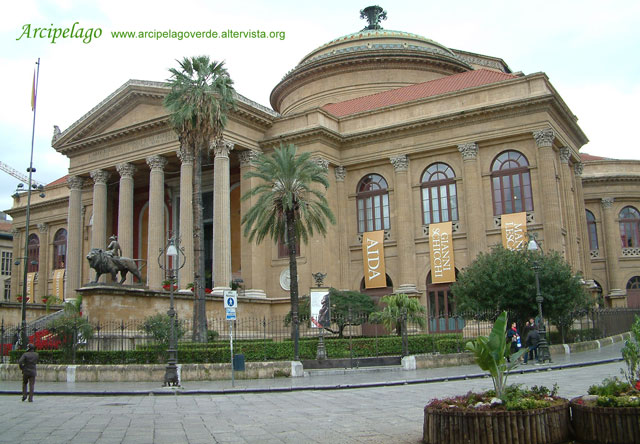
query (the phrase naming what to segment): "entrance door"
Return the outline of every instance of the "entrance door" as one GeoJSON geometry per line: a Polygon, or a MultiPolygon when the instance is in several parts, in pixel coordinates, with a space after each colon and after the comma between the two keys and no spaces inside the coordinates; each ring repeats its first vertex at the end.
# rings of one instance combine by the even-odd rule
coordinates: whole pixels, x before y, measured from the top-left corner
{"type": "Polygon", "coordinates": [[[444,284],[436,285],[432,284],[427,287],[428,298],[429,328],[429,333],[443,333],[460,332],[464,326],[464,320],[454,317],[455,309],[453,298],[451,294],[449,285],[444,284]]]}

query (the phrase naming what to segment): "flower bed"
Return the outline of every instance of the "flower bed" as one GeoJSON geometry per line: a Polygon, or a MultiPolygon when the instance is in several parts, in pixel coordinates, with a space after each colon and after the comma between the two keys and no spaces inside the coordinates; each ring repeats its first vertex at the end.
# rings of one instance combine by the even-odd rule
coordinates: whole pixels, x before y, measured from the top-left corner
{"type": "Polygon", "coordinates": [[[595,444],[631,444],[640,442],[640,407],[610,407],[598,406],[595,396],[574,398],[570,403],[572,418],[572,426],[577,440],[584,443],[595,444]]]}
{"type": "Polygon", "coordinates": [[[515,443],[540,444],[550,444],[567,442],[569,438],[569,405],[567,400],[556,399],[547,407],[524,410],[512,410],[484,406],[468,408],[433,406],[429,405],[425,407],[423,435],[423,442],[427,444],[455,444],[459,443],[480,444],[490,443],[495,444],[511,444],[515,443]]]}

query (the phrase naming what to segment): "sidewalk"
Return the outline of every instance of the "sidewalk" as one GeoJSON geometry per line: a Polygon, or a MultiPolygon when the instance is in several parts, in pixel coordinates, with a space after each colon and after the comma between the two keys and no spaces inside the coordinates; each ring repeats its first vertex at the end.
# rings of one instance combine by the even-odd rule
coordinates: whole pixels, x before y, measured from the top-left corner
{"type": "MultiPolygon", "coordinates": [[[[182,383],[182,387],[162,387],[162,382],[92,383],[36,382],[36,391],[38,395],[146,395],[195,394],[221,395],[236,393],[252,393],[283,392],[307,390],[329,390],[404,385],[484,378],[486,375],[476,364],[459,366],[406,371],[399,367],[319,370],[306,371],[304,378],[246,379],[235,380],[233,387],[231,380],[201,381],[187,381],[182,383]]],[[[552,354],[553,362],[537,365],[531,362],[527,365],[520,364],[513,372],[519,374],[585,366],[621,361],[622,341],[598,349],[568,354],[552,354]]],[[[20,381],[0,381],[0,395],[15,395],[20,393],[21,385],[20,381]]]]}

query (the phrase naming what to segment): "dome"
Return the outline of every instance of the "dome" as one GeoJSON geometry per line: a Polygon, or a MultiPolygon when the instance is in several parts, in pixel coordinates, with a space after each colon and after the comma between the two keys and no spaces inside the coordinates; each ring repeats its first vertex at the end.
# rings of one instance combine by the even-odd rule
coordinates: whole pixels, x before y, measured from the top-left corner
{"type": "Polygon", "coordinates": [[[374,29],[366,29],[337,38],[317,48],[304,57],[296,67],[285,75],[271,93],[271,104],[274,109],[282,114],[290,114],[332,103],[431,80],[474,69],[448,48],[441,44],[416,34],[406,32],[381,29],[378,24],[374,29]]]}

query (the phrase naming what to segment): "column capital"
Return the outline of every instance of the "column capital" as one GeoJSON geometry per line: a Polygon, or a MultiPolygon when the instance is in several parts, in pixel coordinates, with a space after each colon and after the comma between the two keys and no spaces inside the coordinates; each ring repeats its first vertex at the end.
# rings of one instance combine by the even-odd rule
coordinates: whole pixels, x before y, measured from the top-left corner
{"type": "Polygon", "coordinates": [[[565,146],[566,147],[561,147],[559,150],[559,154],[561,162],[568,165],[569,160],[571,156],[571,150],[570,148],[565,146]]]}
{"type": "Polygon", "coordinates": [[[180,148],[180,149],[176,151],[177,156],[180,160],[182,164],[193,164],[194,160],[194,153],[190,150],[183,147],[180,148]]]}
{"type": "Polygon", "coordinates": [[[222,139],[216,142],[212,147],[215,152],[215,157],[228,157],[229,153],[234,149],[234,143],[222,139]]]}
{"type": "Polygon", "coordinates": [[[534,138],[536,142],[537,148],[546,147],[551,147],[556,136],[554,130],[551,128],[545,128],[547,129],[537,130],[532,132],[534,138]]]}
{"type": "Polygon", "coordinates": [[[601,204],[604,209],[610,209],[613,207],[614,199],[615,198],[602,198],[601,200],[601,204]]]}
{"type": "Polygon", "coordinates": [[[313,162],[317,164],[320,167],[325,170],[328,170],[329,164],[329,160],[325,159],[321,157],[315,157],[311,159],[313,160],[313,162]]]}
{"type": "Polygon", "coordinates": [[[146,162],[152,171],[157,170],[163,170],[167,163],[167,159],[165,157],[158,155],[154,155],[147,158],[146,162]]]}
{"type": "Polygon", "coordinates": [[[346,177],[346,168],[343,166],[336,166],[335,169],[335,173],[336,181],[344,182],[344,181],[346,177]]]}
{"type": "Polygon", "coordinates": [[[458,146],[458,150],[461,154],[464,160],[474,160],[477,158],[478,150],[478,144],[475,142],[467,142],[469,143],[459,144],[458,146]]]}
{"type": "Polygon", "coordinates": [[[44,234],[45,233],[47,232],[49,227],[48,224],[44,223],[41,223],[37,224],[37,227],[40,232],[44,234]]]}
{"type": "Polygon", "coordinates": [[[98,169],[90,172],[90,176],[96,185],[97,184],[106,184],[110,176],[110,173],[104,170],[98,169]]]}
{"type": "Polygon", "coordinates": [[[128,163],[121,163],[116,165],[116,169],[122,178],[132,178],[135,173],[137,169],[134,164],[128,163]]]}
{"type": "Polygon", "coordinates": [[[251,166],[258,156],[259,156],[260,152],[256,150],[246,150],[238,152],[238,155],[240,163],[241,168],[247,167],[251,166]]]}
{"type": "Polygon", "coordinates": [[[403,154],[404,155],[401,155],[390,157],[390,161],[393,165],[396,172],[405,172],[408,170],[409,160],[408,156],[403,154]]]}
{"type": "Polygon", "coordinates": [[[578,162],[574,164],[574,169],[576,176],[582,176],[584,167],[584,165],[582,162],[578,162]]]}
{"type": "Polygon", "coordinates": [[[85,184],[85,179],[81,177],[77,176],[69,176],[67,179],[67,186],[72,190],[80,190],[82,189],[84,184],[85,184]]]}

